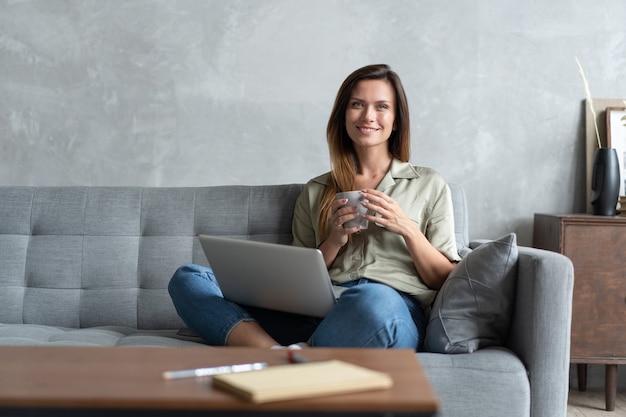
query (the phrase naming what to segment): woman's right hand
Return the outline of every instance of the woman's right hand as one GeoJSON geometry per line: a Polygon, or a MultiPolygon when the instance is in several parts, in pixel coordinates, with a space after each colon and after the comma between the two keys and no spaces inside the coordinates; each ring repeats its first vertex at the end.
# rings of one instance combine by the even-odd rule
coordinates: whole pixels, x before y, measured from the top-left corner
{"type": "Polygon", "coordinates": [[[346,206],[348,199],[340,199],[333,202],[331,210],[332,214],[329,223],[329,234],[327,238],[319,247],[323,254],[327,267],[331,265],[340,250],[348,241],[349,235],[356,233],[360,231],[360,227],[358,226],[348,228],[344,228],[344,223],[348,222],[357,218],[358,214],[357,207],[353,206],[346,206]]]}

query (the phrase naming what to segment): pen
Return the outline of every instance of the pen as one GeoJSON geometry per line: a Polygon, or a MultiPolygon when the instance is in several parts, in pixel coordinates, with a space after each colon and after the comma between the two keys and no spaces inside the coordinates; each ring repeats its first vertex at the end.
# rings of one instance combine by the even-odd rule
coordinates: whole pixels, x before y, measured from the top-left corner
{"type": "Polygon", "coordinates": [[[230,365],[193,369],[163,372],[162,377],[169,380],[176,379],[200,377],[211,376],[220,374],[260,370],[265,368],[269,365],[264,362],[257,362],[255,363],[250,363],[230,365]]]}
{"type": "Polygon", "coordinates": [[[302,363],[306,363],[310,360],[306,358],[296,352],[292,350],[288,350],[288,359],[289,363],[295,364],[302,363]]]}

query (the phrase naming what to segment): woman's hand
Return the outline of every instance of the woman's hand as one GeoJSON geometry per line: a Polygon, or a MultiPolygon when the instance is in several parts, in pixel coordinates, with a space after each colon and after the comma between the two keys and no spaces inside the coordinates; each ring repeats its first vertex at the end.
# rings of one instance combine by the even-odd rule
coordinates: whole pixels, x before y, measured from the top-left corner
{"type": "Polygon", "coordinates": [[[347,206],[348,200],[346,199],[340,199],[333,202],[331,210],[332,215],[329,222],[330,228],[329,238],[337,245],[342,246],[347,243],[349,235],[359,232],[360,228],[359,226],[351,227],[344,227],[344,224],[358,217],[357,207],[353,206],[347,206]]]}
{"type": "Polygon", "coordinates": [[[368,202],[364,204],[368,211],[368,215],[364,216],[369,222],[374,222],[392,232],[400,235],[406,238],[410,235],[419,232],[419,227],[413,220],[409,218],[399,206],[394,199],[379,191],[370,189],[362,190],[363,196],[368,202]],[[377,213],[370,216],[371,212],[377,213]]]}
{"type": "Polygon", "coordinates": [[[420,277],[429,288],[439,290],[455,264],[433,246],[430,243],[420,229],[418,223],[409,218],[392,198],[379,191],[368,189],[362,191],[363,197],[370,202],[363,205],[367,208],[378,215],[367,215],[366,217],[370,222],[374,222],[392,232],[401,235],[406,243],[407,248],[420,277]]]}
{"type": "Polygon", "coordinates": [[[348,222],[357,218],[358,214],[357,207],[353,206],[346,206],[348,199],[340,199],[333,202],[331,210],[332,214],[329,223],[330,232],[327,238],[319,247],[322,252],[327,267],[330,267],[340,250],[348,241],[349,235],[356,233],[360,231],[360,227],[358,226],[347,228],[344,227],[344,223],[348,222]]]}

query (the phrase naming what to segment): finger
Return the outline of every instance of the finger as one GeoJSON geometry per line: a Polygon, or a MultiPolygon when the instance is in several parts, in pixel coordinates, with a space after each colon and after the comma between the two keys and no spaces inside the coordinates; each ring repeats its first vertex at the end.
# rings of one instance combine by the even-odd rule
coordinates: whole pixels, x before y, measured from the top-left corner
{"type": "Polygon", "coordinates": [[[391,207],[390,207],[386,205],[382,205],[377,202],[373,202],[369,201],[371,202],[363,203],[364,207],[368,210],[368,212],[377,214],[382,217],[383,217],[387,216],[391,214],[391,207]]]}
{"type": "Polygon", "coordinates": [[[344,228],[346,235],[350,235],[355,234],[361,231],[361,230],[360,226],[354,226],[356,227],[344,228]]]}
{"type": "Polygon", "coordinates": [[[358,212],[358,211],[357,207],[353,206],[346,206],[339,208],[335,213],[336,217],[341,217],[355,214],[355,216],[358,212]]]}
{"type": "Polygon", "coordinates": [[[364,199],[371,204],[382,206],[382,205],[387,206],[391,205],[393,201],[392,199],[384,194],[379,192],[379,193],[375,195],[373,194],[366,194],[364,195],[364,199]]]}
{"type": "Polygon", "coordinates": [[[352,212],[352,213],[345,214],[340,216],[337,216],[335,224],[337,226],[343,228],[345,223],[356,219],[358,216],[356,212],[352,212]]]}
{"type": "Polygon", "coordinates": [[[333,202],[331,208],[332,212],[335,212],[346,205],[348,201],[348,199],[338,199],[333,202]]]}
{"type": "Polygon", "coordinates": [[[367,190],[362,190],[362,194],[363,193],[365,198],[365,195],[373,196],[374,197],[384,199],[389,197],[384,193],[380,191],[371,189],[365,189],[367,190]]]}

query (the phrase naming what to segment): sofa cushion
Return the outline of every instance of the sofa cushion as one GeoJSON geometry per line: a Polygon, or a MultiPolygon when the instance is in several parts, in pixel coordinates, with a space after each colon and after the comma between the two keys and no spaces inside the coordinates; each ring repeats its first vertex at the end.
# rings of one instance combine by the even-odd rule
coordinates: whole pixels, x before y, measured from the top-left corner
{"type": "Polygon", "coordinates": [[[177,346],[202,347],[207,345],[202,340],[196,337],[187,337],[183,335],[177,334],[177,330],[140,330],[128,327],[118,326],[104,326],[80,329],[30,324],[6,324],[0,323],[0,345],[34,345],[85,346],[177,346]]]}
{"type": "Polygon", "coordinates": [[[511,233],[497,240],[483,244],[466,256],[450,274],[436,297],[427,328],[425,346],[428,351],[442,353],[468,353],[487,346],[503,344],[506,338],[511,317],[514,292],[518,252],[515,234],[511,233]]]}
{"type": "Polygon", "coordinates": [[[500,347],[490,347],[473,353],[452,355],[422,352],[417,354],[421,365],[440,401],[438,416],[489,417],[527,417],[531,415],[530,406],[530,384],[524,363],[510,350],[500,347]]]}

